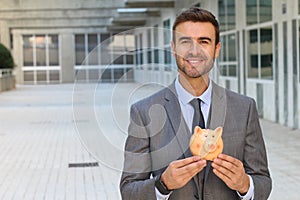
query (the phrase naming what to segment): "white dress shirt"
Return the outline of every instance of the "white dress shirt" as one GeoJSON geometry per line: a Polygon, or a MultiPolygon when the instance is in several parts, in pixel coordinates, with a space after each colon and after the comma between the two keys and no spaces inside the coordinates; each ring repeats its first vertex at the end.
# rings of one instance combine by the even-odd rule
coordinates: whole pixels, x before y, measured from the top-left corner
{"type": "MultiPolygon", "coordinates": [[[[175,89],[178,96],[178,98],[181,110],[186,123],[189,128],[189,129],[192,134],[192,127],[194,112],[194,108],[189,102],[195,98],[197,98],[201,99],[201,110],[203,114],[205,125],[206,128],[211,104],[212,89],[212,85],[210,80],[208,87],[201,96],[194,96],[184,89],[180,82],[179,81],[179,75],[178,75],[175,81],[175,89]]],[[[250,175],[248,175],[250,179],[250,187],[246,195],[242,196],[241,196],[238,191],[237,193],[241,199],[242,200],[253,200],[254,198],[254,186],[253,181],[250,175]]],[[[157,200],[167,200],[171,194],[167,195],[163,195],[155,188],[156,192],[157,200]]]]}

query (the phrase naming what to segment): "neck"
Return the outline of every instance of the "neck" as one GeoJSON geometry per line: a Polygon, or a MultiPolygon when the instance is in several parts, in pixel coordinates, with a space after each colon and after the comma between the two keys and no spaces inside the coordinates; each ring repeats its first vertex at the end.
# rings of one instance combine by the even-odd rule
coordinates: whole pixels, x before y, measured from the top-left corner
{"type": "Polygon", "coordinates": [[[186,90],[191,94],[194,96],[199,96],[203,94],[208,87],[209,83],[209,79],[208,74],[197,78],[191,78],[186,76],[182,73],[180,73],[179,76],[179,81],[185,90],[186,90]]]}

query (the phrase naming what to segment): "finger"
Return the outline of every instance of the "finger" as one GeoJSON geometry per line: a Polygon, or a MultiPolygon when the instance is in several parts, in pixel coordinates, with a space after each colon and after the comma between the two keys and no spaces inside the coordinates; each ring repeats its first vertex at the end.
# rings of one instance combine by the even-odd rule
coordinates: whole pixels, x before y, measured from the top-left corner
{"type": "Polygon", "coordinates": [[[201,160],[200,156],[191,156],[193,157],[184,158],[186,159],[177,160],[171,163],[172,167],[176,168],[180,168],[190,164],[198,161],[201,160]]]}
{"type": "Polygon", "coordinates": [[[224,154],[219,154],[218,157],[220,159],[227,161],[227,162],[232,164],[238,167],[241,165],[241,161],[231,156],[224,154]]]}
{"type": "Polygon", "coordinates": [[[219,158],[217,158],[213,160],[212,167],[218,169],[220,171],[222,171],[222,173],[227,174],[230,172],[230,173],[234,173],[237,169],[237,167],[233,164],[227,161],[228,160],[223,160],[219,158]]]}
{"type": "Polygon", "coordinates": [[[192,174],[196,173],[196,174],[206,166],[206,160],[200,160],[196,162],[194,162],[183,167],[179,168],[178,169],[179,174],[183,175],[188,174],[192,174]]]}
{"type": "Polygon", "coordinates": [[[220,173],[225,176],[229,178],[230,180],[231,178],[232,177],[233,177],[235,173],[234,170],[235,169],[232,169],[225,167],[222,165],[220,165],[215,162],[213,164],[212,162],[212,167],[220,173]]]}
{"type": "Polygon", "coordinates": [[[178,174],[181,178],[185,180],[189,180],[202,170],[206,165],[206,161],[204,160],[200,160],[200,161],[190,164],[184,167],[178,169],[178,174]]]}

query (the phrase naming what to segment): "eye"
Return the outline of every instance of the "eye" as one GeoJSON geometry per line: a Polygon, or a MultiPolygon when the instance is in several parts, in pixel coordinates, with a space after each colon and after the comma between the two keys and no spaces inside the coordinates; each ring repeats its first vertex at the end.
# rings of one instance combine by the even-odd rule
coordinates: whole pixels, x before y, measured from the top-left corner
{"type": "Polygon", "coordinates": [[[189,40],[183,40],[182,39],[181,44],[190,44],[192,42],[189,40]]]}
{"type": "Polygon", "coordinates": [[[199,43],[202,44],[206,44],[204,45],[209,44],[209,41],[207,40],[200,40],[199,43]]]}

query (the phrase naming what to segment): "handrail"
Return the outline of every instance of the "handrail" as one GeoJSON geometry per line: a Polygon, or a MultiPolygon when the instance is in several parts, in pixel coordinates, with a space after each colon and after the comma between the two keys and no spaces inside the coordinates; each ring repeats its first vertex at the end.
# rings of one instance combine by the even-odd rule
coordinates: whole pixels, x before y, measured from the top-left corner
{"type": "Polygon", "coordinates": [[[0,69],[0,79],[2,77],[6,77],[12,75],[13,73],[13,69],[0,69]]]}

